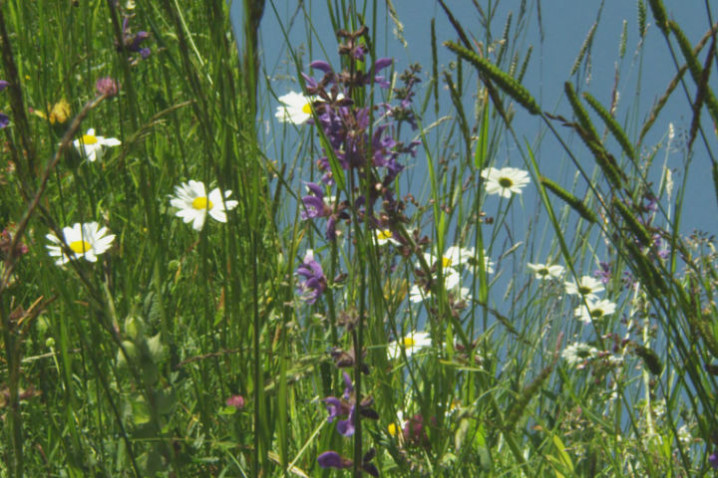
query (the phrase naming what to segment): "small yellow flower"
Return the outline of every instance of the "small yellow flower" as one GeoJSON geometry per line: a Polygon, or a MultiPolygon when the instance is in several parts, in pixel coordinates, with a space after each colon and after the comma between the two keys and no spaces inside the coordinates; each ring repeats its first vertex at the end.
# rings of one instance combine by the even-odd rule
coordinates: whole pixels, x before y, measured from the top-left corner
{"type": "Polygon", "coordinates": [[[33,114],[49,121],[51,125],[60,124],[64,124],[68,120],[71,115],[71,108],[69,103],[63,98],[51,107],[48,105],[49,114],[47,115],[43,112],[39,110],[33,110],[33,114]]]}

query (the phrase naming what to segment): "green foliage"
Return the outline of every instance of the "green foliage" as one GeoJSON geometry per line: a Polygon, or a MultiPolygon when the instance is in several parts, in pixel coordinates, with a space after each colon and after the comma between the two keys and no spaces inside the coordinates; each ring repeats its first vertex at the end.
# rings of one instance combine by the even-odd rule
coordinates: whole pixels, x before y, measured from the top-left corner
{"type": "MultiPolygon", "coordinates": [[[[637,98],[656,93],[633,90],[617,80],[610,109],[588,92],[606,89],[588,82],[581,97],[568,81],[564,91],[575,121],[547,111],[521,82],[536,60],[525,34],[541,11],[522,2],[507,15],[492,2],[473,2],[476,16],[458,17],[444,0],[439,2],[459,41],[450,41],[433,17],[426,45],[409,45],[397,2],[388,2],[389,23],[371,2],[299,2],[286,13],[279,2],[241,1],[246,21],[233,38],[227,2],[32,2],[13,0],[0,4],[1,79],[10,83],[0,94],[0,110],[11,118],[0,147],[0,408],[3,414],[0,475],[13,476],[335,476],[317,462],[329,449],[352,461],[344,472],[358,476],[375,465],[382,476],[701,476],[710,473],[707,457],[716,450],[715,381],[718,353],[716,245],[708,234],[682,232],[681,216],[690,174],[711,174],[718,198],[718,163],[709,131],[695,145],[703,101],[714,120],[718,115],[709,80],[714,50],[698,61],[714,30],[693,46],[659,1],[648,0],[657,25],[687,61],[647,112],[637,98]],[[392,27],[398,44],[431,49],[432,67],[401,72],[401,58],[381,72],[393,87],[384,89],[372,71],[392,27]],[[304,97],[310,84],[301,72],[322,82],[323,72],[306,64],[322,57],[341,77],[357,80],[343,98],[304,97]],[[669,99],[695,119],[690,141],[653,138],[669,99]],[[301,91],[315,123],[279,123],[273,111],[288,88],[301,91]],[[288,60],[272,65],[258,29],[268,14],[280,23],[288,60]],[[362,47],[364,57],[346,55],[336,64],[312,13],[325,9],[343,49],[362,47]],[[334,100],[356,149],[336,145],[319,118],[334,100]],[[298,271],[309,249],[324,273],[315,302],[306,300],[307,281],[298,271]],[[91,237],[68,238],[63,228],[92,221],[115,236],[106,251],[91,237]],[[202,180],[206,195],[194,194],[186,210],[176,207],[179,185],[202,180]],[[513,119],[517,104],[540,118],[540,133],[513,119]],[[72,141],[88,144],[114,137],[93,162],[72,141]],[[697,90],[694,99],[675,94],[688,69],[697,90]],[[386,178],[383,159],[401,156],[396,182],[386,178]],[[564,158],[545,158],[548,137],[563,148],[564,158]],[[202,228],[178,218],[178,209],[189,215],[204,211],[202,228]],[[341,434],[354,406],[354,434],[341,434]],[[338,239],[328,239],[327,219],[334,220],[338,239]],[[606,128],[602,137],[591,119],[594,112],[606,128]],[[305,27],[306,42],[296,43],[299,28],[305,27]],[[355,169],[346,165],[349,156],[363,165],[355,169]],[[214,214],[221,200],[226,217],[214,214]],[[665,165],[653,164],[665,150],[665,165]],[[320,180],[331,171],[334,184],[320,180]]],[[[626,22],[620,36],[617,69],[640,67],[647,37],[647,5],[639,0],[634,59],[626,22]]],[[[601,33],[599,16],[584,41],[569,76],[577,74],[601,33]]]]}

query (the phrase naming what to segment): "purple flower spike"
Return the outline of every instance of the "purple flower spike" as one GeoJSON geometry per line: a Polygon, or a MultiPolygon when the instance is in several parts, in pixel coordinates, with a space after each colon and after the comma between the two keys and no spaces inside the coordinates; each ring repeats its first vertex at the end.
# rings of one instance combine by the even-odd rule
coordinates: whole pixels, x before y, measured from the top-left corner
{"type": "Polygon", "coordinates": [[[356,60],[363,61],[366,52],[364,47],[360,45],[354,48],[352,52],[352,55],[356,60]]]}
{"type": "Polygon", "coordinates": [[[338,417],[345,414],[345,407],[342,401],[335,397],[328,397],[323,400],[329,414],[327,421],[331,423],[338,417]]]}
{"type": "Polygon", "coordinates": [[[303,196],[302,201],[306,210],[300,211],[300,216],[303,220],[330,216],[332,211],[324,202],[324,194],[322,188],[318,185],[311,182],[306,182],[306,187],[312,195],[303,196]]]}
{"type": "Polygon", "coordinates": [[[708,461],[710,465],[713,469],[718,469],[718,452],[714,452],[709,456],[708,461]]]}
{"type": "Polygon", "coordinates": [[[322,468],[333,468],[342,469],[349,468],[353,466],[353,461],[349,459],[340,456],[337,452],[333,451],[328,451],[323,453],[318,456],[317,461],[322,468]]]}
{"type": "Polygon", "coordinates": [[[604,284],[609,284],[611,277],[611,271],[610,264],[605,262],[599,262],[599,269],[594,271],[594,276],[600,279],[600,282],[604,284]]]}
{"type": "MultiPolygon", "coordinates": [[[[123,20],[122,32],[123,36],[122,42],[125,49],[131,52],[138,53],[140,54],[141,58],[146,59],[151,54],[151,50],[148,48],[140,46],[150,35],[147,31],[140,31],[135,34],[131,34],[129,26],[129,17],[125,17],[123,20]]],[[[116,45],[118,51],[122,51],[121,45],[116,45]]]]}
{"type": "Polygon", "coordinates": [[[327,281],[320,263],[314,260],[313,250],[309,249],[306,254],[303,262],[298,268],[296,274],[303,277],[305,281],[299,284],[299,288],[302,293],[302,297],[308,304],[314,304],[319,296],[327,289],[327,281]]]}
{"type": "Polygon", "coordinates": [[[350,397],[353,392],[353,386],[351,378],[346,372],[342,372],[343,374],[343,379],[345,384],[345,388],[343,396],[345,400],[349,400],[350,397]]]}
{"type": "Polygon", "coordinates": [[[337,423],[337,431],[342,435],[346,437],[354,436],[353,435],[355,432],[355,417],[356,405],[352,405],[348,418],[337,423]]]}
{"type": "Polygon", "coordinates": [[[380,87],[384,89],[388,88],[392,85],[391,84],[387,79],[382,76],[378,75],[377,74],[374,78],[375,83],[380,87]]]}
{"type": "MultiPolygon", "coordinates": [[[[8,116],[2,113],[0,113],[0,129],[2,129],[8,126],[10,122],[10,120],[8,116]]],[[[0,91],[4,90],[9,84],[10,83],[5,80],[0,80],[0,91]]]]}

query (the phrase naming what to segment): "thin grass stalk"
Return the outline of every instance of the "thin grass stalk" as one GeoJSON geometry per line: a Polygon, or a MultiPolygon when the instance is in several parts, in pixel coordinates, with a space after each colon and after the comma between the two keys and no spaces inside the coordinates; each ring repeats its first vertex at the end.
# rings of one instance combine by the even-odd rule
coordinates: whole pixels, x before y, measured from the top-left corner
{"type": "Polygon", "coordinates": [[[13,113],[14,124],[18,134],[23,151],[19,155],[15,155],[15,165],[20,175],[22,186],[21,193],[27,198],[31,196],[34,186],[32,178],[36,171],[35,159],[36,154],[31,131],[26,113],[26,108],[23,98],[22,84],[19,76],[7,30],[5,17],[2,8],[0,8],[0,51],[2,55],[3,65],[8,84],[11,109],[13,113]],[[25,157],[25,162],[20,158],[25,157]]]}

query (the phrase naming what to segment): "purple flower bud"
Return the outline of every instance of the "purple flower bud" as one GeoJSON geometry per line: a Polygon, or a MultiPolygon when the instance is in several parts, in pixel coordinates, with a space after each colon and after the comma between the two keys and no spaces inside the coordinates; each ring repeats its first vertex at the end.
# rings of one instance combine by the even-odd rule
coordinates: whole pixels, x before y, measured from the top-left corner
{"type": "Polygon", "coordinates": [[[314,69],[317,69],[324,72],[325,73],[332,73],[333,71],[331,66],[328,62],[321,60],[316,60],[310,63],[310,67],[314,69]]]}
{"type": "Polygon", "coordinates": [[[335,397],[326,397],[323,401],[326,407],[329,414],[327,421],[331,423],[338,417],[345,414],[345,409],[344,405],[341,400],[335,397]]]}
{"type": "Polygon", "coordinates": [[[365,463],[363,464],[362,465],[362,470],[374,477],[378,477],[379,476],[379,472],[376,466],[370,463],[365,463]]]}
{"type": "Polygon", "coordinates": [[[314,258],[312,250],[308,250],[301,265],[297,269],[296,274],[305,278],[305,281],[299,284],[299,290],[303,293],[302,298],[310,304],[314,304],[319,296],[327,289],[327,281],[321,266],[314,258]]]}
{"type": "Polygon", "coordinates": [[[6,115],[2,113],[0,113],[0,129],[2,129],[8,126],[10,122],[9,117],[6,115]]]}
{"type": "Polygon", "coordinates": [[[599,269],[594,271],[594,276],[600,279],[601,283],[606,284],[610,283],[611,273],[610,264],[605,262],[599,262],[599,269]]]}
{"type": "Polygon", "coordinates": [[[5,88],[9,86],[9,82],[5,80],[0,80],[0,91],[4,90],[5,88]]]}
{"type": "Polygon", "coordinates": [[[345,400],[349,399],[353,391],[353,386],[351,378],[346,372],[342,372],[345,385],[345,388],[343,396],[344,396],[345,400]]]}
{"type": "Polygon", "coordinates": [[[109,77],[104,77],[97,80],[96,85],[96,90],[99,95],[103,95],[107,97],[112,97],[117,95],[119,90],[119,85],[113,78],[109,77]]]}
{"type": "Polygon", "coordinates": [[[300,73],[304,79],[306,83],[307,89],[314,89],[318,87],[318,85],[315,79],[309,76],[304,73],[300,73]]]}
{"type": "Polygon", "coordinates": [[[718,469],[718,452],[714,452],[709,456],[708,461],[710,465],[713,469],[718,469]]]}
{"type": "Polygon", "coordinates": [[[226,400],[226,405],[229,407],[233,407],[238,410],[240,410],[244,408],[245,404],[245,399],[240,395],[233,395],[226,400]]]}
{"type": "Polygon", "coordinates": [[[353,461],[349,459],[340,456],[337,452],[333,451],[328,451],[323,453],[318,456],[317,461],[322,468],[333,468],[342,469],[349,468],[353,466],[353,461]]]}
{"type": "Polygon", "coordinates": [[[376,84],[380,87],[385,89],[390,87],[391,83],[382,76],[378,75],[377,74],[374,78],[375,84],[376,84]]]}
{"type": "Polygon", "coordinates": [[[352,56],[357,60],[362,61],[364,60],[365,50],[363,46],[359,45],[354,48],[352,52],[352,56]]]}
{"type": "Polygon", "coordinates": [[[381,58],[377,60],[374,64],[374,68],[375,72],[376,73],[389,66],[393,63],[393,59],[388,57],[384,57],[386,58],[381,58]]]}
{"type": "Polygon", "coordinates": [[[337,431],[342,435],[346,437],[353,436],[355,432],[355,417],[356,405],[352,405],[348,418],[337,423],[337,431]]]}

